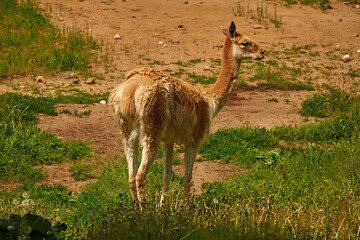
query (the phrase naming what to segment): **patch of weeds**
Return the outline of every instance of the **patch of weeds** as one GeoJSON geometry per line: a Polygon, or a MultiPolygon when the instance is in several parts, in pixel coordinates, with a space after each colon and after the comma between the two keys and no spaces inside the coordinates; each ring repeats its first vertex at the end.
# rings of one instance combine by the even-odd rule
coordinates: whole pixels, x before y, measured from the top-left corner
{"type": "Polygon", "coordinates": [[[199,63],[205,61],[204,59],[198,58],[196,59],[192,59],[188,61],[193,64],[199,63]]]}
{"type": "Polygon", "coordinates": [[[156,60],[154,60],[148,64],[151,65],[159,65],[160,66],[167,65],[165,62],[156,60]]]}
{"type": "Polygon", "coordinates": [[[172,163],[174,165],[179,165],[180,164],[180,160],[177,156],[176,153],[173,158],[172,163]]]}
{"type": "Polygon", "coordinates": [[[258,83],[258,85],[274,87],[282,89],[297,90],[314,90],[314,88],[310,82],[303,82],[298,80],[299,77],[304,74],[305,70],[298,67],[290,67],[285,64],[280,65],[276,60],[270,60],[266,62],[256,62],[255,65],[251,66],[250,69],[254,68],[255,74],[248,80],[252,82],[260,80],[265,81],[265,82],[258,83]]]}
{"type": "Polygon", "coordinates": [[[360,77],[360,68],[356,69],[350,69],[348,73],[345,74],[348,75],[351,77],[355,78],[356,77],[360,77]]]}
{"type": "Polygon", "coordinates": [[[210,59],[213,65],[220,66],[221,66],[221,59],[210,59]]]}
{"type": "Polygon", "coordinates": [[[71,176],[77,181],[84,181],[88,179],[93,177],[92,171],[92,167],[91,166],[87,166],[80,162],[74,162],[72,167],[71,168],[71,172],[72,172],[71,176]]]}
{"type": "MultiPolygon", "coordinates": [[[[304,5],[319,6],[320,8],[320,9],[324,10],[328,9],[332,9],[332,7],[328,0],[283,0],[283,2],[287,5],[291,5],[299,3],[304,5]]],[[[349,0],[351,1],[353,0],[349,0]]],[[[356,1],[358,0],[354,0],[356,1]]]]}
{"type": "Polygon", "coordinates": [[[20,125],[4,122],[0,122],[0,140],[1,138],[0,149],[0,180],[7,182],[32,181],[36,181],[44,177],[40,169],[33,168],[34,165],[45,164],[49,164],[63,162],[69,159],[78,159],[84,157],[90,156],[92,153],[91,149],[85,144],[80,142],[66,142],[62,141],[54,135],[45,132],[37,128],[26,125],[20,125]]]}
{"type": "MultiPolygon", "coordinates": [[[[90,182],[77,199],[75,208],[71,218],[76,224],[82,226],[91,223],[99,223],[99,220],[107,217],[110,212],[114,213],[122,204],[128,207],[133,206],[133,201],[131,197],[128,182],[128,171],[126,168],[126,160],[122,157],[112,163],[104,167],[102,173],[99,177],[96,182],[90,182]],[[89,214],[82,214],[85,212],[89,214]]],[[[151,168],[147,177],[146,192],[146,199],[152,199],[158,202],[161,200],[159,195],[153,195],[160,192],[162,188],[162,181],[157,180],[162,179],[163,171],[163,164],[154,163],[151,168]]],[[[170,184],[168,196],[170,197],[180,195],[180,191],[183,187],[183,179],[173,174],[170,184]]]]}
{"type": "Polygon", "coordinates": [[[169,74],[172,76],[179,77],[186,73],[186,70],[182,68],[179,68],[176,72],[172,73],[169,74]]]}
{"type": "MultiPolygon", "coordinates": [[[[17,194],[25,192],[34,200],[35,205],[35,210],[40,210],[45,211],[40,207],[45,205],[49,206],[54,205],[53,211],[57,214],[60,209],[55,209],[61,207],[66,207],[74,202],[74,198],[71,191],[70,191],[60,184],[52,186],[44,185],[36,185],[32,183],[27,182],[17,187],[17,194]],[[38,206],[40,209],[36,209],[38,206]]],[[[23,196],[16,196],[12,198],[21,200],[23,196]]],[[[7,197],[5,191],[3,197],[7,197]]],[[[30,209],[23,209],[27,212],[30,209]]]]}
{"type": "Polygon", "coordinates": [[[258,0],[256,9],[250,9],[249,5],[246,8],[242,6],[240,2],[236,2],[236,5],[234,9],[233,7],[233,12],[235,16],[242,16],[245,18],[249,19],[253,19],[259,23],[261,23],[265,24],[265,28],[268,28],[267,24],[269,22],[273,23],[275,27],[279,27],[282,23],[282,17],[277,14],[277,6],[275,2],[274,7],[274,13],[272,13],[269,9],[269,5],[267,0],[265,4],[262,0],[260,2],[260,4],[258,0]]]}
{"type": "Polygon", "coordinates": [[[310,116],[321,117],[321,118],[330,116],[335,114],[338,112],[345,112],[350,110],[350,108],[354,106],[355,102],[359,101],[354,97],[345,92],[338,89],[328,88],[328,92],[324,92],[319,94],[315,94],[310,98],[305,100],[302,104],[302,110],[299,112],[304,116],[310,116]]]}
{"type": "Polygon", "coordinates": [[[72,112],[71,111],[67,109],[64,109],[59,112],[61,114],[65,114],[72,115],[72,112]]]}
{"type": "Polygon", "coordinates": [[[272,17],[271,13],[269,17],[270,22],[274,24],[275,27],[279,28],[281,26],[282,22],[282,17],[280,16],[278,16],[277,11],[277,6],[275,2],[274,7],[274,14],[272,17]]]}
{"type": "Polygon", "coordinates": [[[73,114],[74,116],[82,118],[84,116],[89,116],[91,114],[91,110],[90,109],[82,112],[78,112],[76,109],[73,114]]]}
{"type": "Polygon", "coordinates": [[[181,61],[176,61],[178,62],[173,62],[173,64],[175,64],[181,67],[188,67],[191,65],[189,63],[185,63],[181,61]]]}
{"type": "Polygon", "coordinates": [[[188,63],[180,61],[174,62],[172,63],[175,64],[181,67],[189,67],[195,65],[197,63],[203,62],[206,60],[199,58],[195,58],[197,59],[192,59],[187,62],[188,63]]]}
{"type": "Polygon", "coordinates": [[[267,101],[272,102],[277,102],[275,103],[279,102],[277,98],[272,98],[267,101]]]}
{"type": "Polygon", "coordinates": [[[212,84],[216,82],[217,78],[217,77],[210,76],[208,77],[201,75],[197,75],[193,73],[188,75],[191,80],[192,83],[210,84],[212,84]]]}
{"type": "Polygon", "coordinates": [[[75,88],[71,88],[73,89],[63,90],[59,90],[56,92],[56,96],[53,98],[53,102],[56,103],[66,103],[85,104],[89,104],[98,103],[102,100],[107,99],[109,95],[109,92],[108,92],[101,94],[91,94],[80,90],[75,88]]]}
{"type": "Polygon", "coordinates": [[[182,145],[180,146],[175,147],[175,151],[174,149],[175,153],[184,153],[185,151],[185,147],[182,145]]]}
{"type": "Polygon", "coordinates": [[[103,80],[105,79],[104,74],[100,73],[101,74],[97,73],[96,73],[92,71],[87,71],[84,77],[86,78],[84,79],[87,79],[91,77],[92,77],[96,80],[103,80]]]}
{"type": "MultiPolygon", "coordinates": [[[[360,181],[355,180],[359,166],[358,155],[360,151],[359,138],[354,138],[351,142],[344,141],[340,142],[331,150],[310,145],[306,147],[289,147],[274,151],[261,152],[256,156],[260,159],[253,164],[256,170],[241,174],[231,180],[223,182],[206,183],[203,187],[204,193],[199,196],[190,197],[188,209],[176,194],[177,186],[173,186],[176,190],[169,195],[167,204],[161,210],[157,207],[158,195],[148,197],[146,205],[141,211],[124,200],[118,204],[115,211],[111,208],[104,214],[106,221],[94,221],[89,234],[88,238],[116,239],[120,237],[148,238],[175,238],[186,237],[192,239],[259,239],[265,238],[278,239],[289,239],[298,238],[305,239],[320,232],[322,237],[331,238],[337,232],[339,237],[346,237],[350,231],[355,236],[358,230],[358,221],[355,225],[353,219],[360,213],[356,206],[359,199],[357,194],[360,181]],[[296,228],[291,227],[294,223],[298,224],[296,228]],[[309,228],[310,221],[313,225],[309,228]],[[350,217],[344,218],[344,214],[350,217]],[[331,216],[328,220],[325,216],[331,216]],[[238,227],[241,222],[241,228],[238,227]]],[[[160,169],[158,164],[153,173],[155,177],[160,169]]]]}
{"type": "Polygon", "coordinates": [[[241,74],[239,74],[238,86],[241,87],[246,87],[247,85],[247,84],[244,79],[244,76],[241,74]]]}
{"type": "Polygon", "coordinates": [[[337,89],[329,89],[329,92],[321,94],[316,94],[307,100],[304,101],[302,114],[307,115],[311,114],[318,117],[325,116],[329,117],[328,119],[315,123],[310,123],[306,125],[292,129],[281,127],[276,127],[274,130],[274,135],[281,139],[288,141],[293,141],[293,140],[305,142],[330,143],[344,139],[350,139],[354,136],[358,136],[360,127],[360,124],[358,120],[360,117],[360,102],[358,98],[354,96],[337,89]]]}
{"type": "Polygon", "coordinates": [[[219,130],[215,133],[210,135],[207,141],[200,147],[199,152],[202,156],[210,160],[222,159],[228,161],[232,160],[232,162],[243,166],[247,166],[253,162],[253,161],[257,161],[256,157],[261,150],[268,149],[277,146],[278,142],[277,138],[272,135],[272,133],[263,128],[258,128],[254,129],[248,128],[239,128],[237,129],[233,129],[219,130]]]}
{"type": "Polygon", "coordinates": [[[121,51],[124,52],[125,55],[129,55],[130,53],[130,47],[127,45],[122,45],[120,48],[121,51]]]}
{"type": "Polygon", "coordinates": [[[0,180],[8,182],[31,181],[36,181],[43,178],[44,175],[39,168],[33,168],[34,165],[56,163],[65,161],[69,159],[77,159],[90,156],[92,155],[92,151],[88,145],[80,142],[66,142],[61,140],[54,135],[43,131],[33,125],[37,122],[37,114],[40,113],[51,115],[57,115],[54,106],[59,99],[40,97],[36,98],[24,95],[13,93],[7,93],[0,96],[0,180]]]}
{"type": "Polygon", "coordinates": [[[301,115],[306,116],[313,116],[320,117],[322,118],[327,116],[327,113],[325,108],[327,103],[323,96],[316,94],[311,97],[311,98],[304,101],[301,105],[302,105],[302,109],[300,112],[301,115]]]}
{"type": "Polygon", "coordinates": [[[320,53],[318,52],[309,52],[309,56],[314,57],[320,56],[320,53]]]}
{"type": "Polygon", "coordinates": [[[0,65],[0,77],[10,76],[14,74],[27,74],[38,69],[49,71],[56,71],[73,70],[86,71],[88,67],[89,62],[95,59],[94,50],[100,48],[93,38],[85,32],[75,29],[65,29],[61,30],[53,26],[47,17],[45,11],[41,9],[36,1],[29,0],[25,1],[8,0],[0,2],[0,31],[1,52],[0,65]]]}

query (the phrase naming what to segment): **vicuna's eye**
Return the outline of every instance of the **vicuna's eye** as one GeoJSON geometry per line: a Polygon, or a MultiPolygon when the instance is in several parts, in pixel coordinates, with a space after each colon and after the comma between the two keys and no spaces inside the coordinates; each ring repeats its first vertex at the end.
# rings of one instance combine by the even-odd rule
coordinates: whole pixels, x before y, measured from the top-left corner
{"type": "Polygon", "coordinates": [[[244,47],[245,47],[249,45],[251,43],[248,42],[244,42],[240,44],[244,47]]]}

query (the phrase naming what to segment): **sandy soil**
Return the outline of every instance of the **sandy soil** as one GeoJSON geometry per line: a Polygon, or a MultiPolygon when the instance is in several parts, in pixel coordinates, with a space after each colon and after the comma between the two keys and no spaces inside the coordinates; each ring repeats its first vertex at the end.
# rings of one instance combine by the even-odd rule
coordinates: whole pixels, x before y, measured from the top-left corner
{"type": "MultiPolygon", "coordinates": [[[[330,1],[334,9],[324,11],[307,6],[294,5],[290,7],[277,6],[278,13],[282,18],[283,23],[279,29],[270,24],[259,29],[255,29],[256,22],[249,18],[235,17],[233,11],[236,3],[232,0],[175,1],[165,0],[161,1],[149,0],[124,0],[120,1],[110,0],[41,0],[42,6],[52,9],[53,22],[61,26],[76,26],[87,31],[97,38],[106,42],[113,57],[113,66],[97,70],[107,72],[104,80],[99,80],[93,85],[85,85],[83,78],[77,88],[93,92],[104,92],[109,91],[120,83],[125,73],[136,67],[146,66],[152,60],[170,63],[179,61],[186,62],[192,59],[206,59],[203,63],[188,67],[186,71],[208,76],[209,59],[220,59],[222,51],[219,47],[225,38],[219,29],[221,25],[227,26],[234,19],[239,30],[246,33],[265,49],[279,50],[295,45],[317,44],[317,51],[332,51],[338,45],[352,52],[352,62],[359,62],[360,54],[356,55],[356,50],[360,48],[360,37],[354,37],[360,33],[360,9],[335,1],[330,1]],[[112,38],[119,33],[120,39],[112,38]]],[[[246,126],[271,128],[275,126],[303,124],[303,117],[299,116],[300,103],[313,93],[304,91],[256,90],[242,90],[238,89],[229,103],[219,114],[211,126],[211,132],[224,128],[233,128],[246,126]],[[269,101],[275,98],[279,101],[269,101]]],[[[123,149],[118,128],[107,106],[99,104],[87,105],[71,105],[57,105],[59,110],[64,109],[81,112],[91,110],[91,114],[81,118],[64,114],[55,117],[40,115],[39,127],[45,130],[57,134],[61,139],[85,141],[95,148],[100,158],[105,161],[117,154],[122,154],[123,149]]],[[[202,183],[209,181],[222,181],[240,171],[247,171],[230,165],[210,162],[196,162],[194,169],[194,185],[196,192],[200,192],[202,183]]],[[[28,85],[44,88],[61,84],[68,85],[73,81],[67,77],[68,73],[44,76],[46,83],[38,83],[34,81],[34,76],[18,77],[1,82],[0,92],[12,91],[29,92],[28,85]]],[[[83,185],[69,177],[69,165],[60,165],[42,167],[50,175],[43,183],[55,184],[60,183],[75,192],[83,185]]],[[[256,1],[244,0],[241,5],[256,9],[256,1]]],[[[173,64],[155,66],[158,68],[176,70],[178,66],[173,64]]],[[[181,165],[173,167],[176,173],[182,175],[183,170],[181,165]]]]}

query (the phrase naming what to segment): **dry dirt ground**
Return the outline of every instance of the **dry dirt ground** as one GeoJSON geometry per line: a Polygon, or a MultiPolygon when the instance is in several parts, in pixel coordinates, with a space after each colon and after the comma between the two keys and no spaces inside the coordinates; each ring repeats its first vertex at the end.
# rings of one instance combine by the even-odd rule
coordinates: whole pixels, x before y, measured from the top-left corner
{"type": "MultiPolygon", "coordinates": [[[[105,68],[99,67],[98,71],[104,71],[104,80],[99,80],[93,85],[87,85],[80,75],[81,82],[76,88],[94,93],[109,91],[121,82],[124,74],[134,68],[146,66],[152,61],[169,63],[165,66],[159,64],[156,68],[176,70],[179,66],[170,63],[180,61],[185,63],[192,59],[205,59],[203,62],[190,67],[186,70],[201,75],[209,75],[209,59],[220,59],[222,51],[219,47],[225,39],[218,26],[228,26],[232,20],[237,24],[238,30],[246,33],[266,50],[278,50],[295,45],[306,45],[317,44],[319,52],[334,50],[337,45],[354,51],[353,61],[359,61],[360,54],[356,55],[356,50],[360,48],[360,37],[353,36],[360,33],[360,10],[352,5],[346,5],[339,1],[330,1],[333,8],[324,12],[318,9],[307,6],[295,5],[289,7],[277,5],[277,14],[283,17],[280,29],[271,24],[255,30],[256,22],[250,18],[234,16],[235,0],[206,0],[200,1],[166,0],[41,0],[41,5],[52,10],[52,21],[59,26],[76,26],[89,32],[96,38],[104,41],[113,60],[112,66],[105,68]],[[120,35],[118,39],[113,39],[116,34],[120,35]]],[[[271,128],[275,126],[303,124],[303,117],[299,116],[300,103],[313,93],[305,91],[259,90],[237,90],[228,104],[215,119],[211,127],[211,132],[224,128],[232,128],[246,126],[271,128]],[[278,102],[268,100],[278,98],[278,102]]],[[[68,140],[80,140],[88,143],[95,148],[99,158],[105,161],[118,154],[122,154],[123,149],[118,128],[107,106],[99,104],[91,105],[57,105],[58,109],[67,109],[80,112],[91,110],[91,114],[82,118],[64,114],[57,116],[41,116],[38,126],[44,130],[57,134],[60,138],[68,140]]],[[[2,82],[0,92],[11,91],[31,92],[31,86],[47,90],[56,85],[67,86],[71,84],[71,79],[66,78],[68,73],[62,74],[49,74],[44,76],[46,83],[38,83],[33,80],[33,76],[18,77],[2,82]]],[[[204,181],[221,181],[239,171],[247,171],[227,164],[208,162],[196,162],[194,169],[194,186],[198,193],[204,181]]],[[[84,184],[74,181],[70,176],[69,163],[42,167],[50,175],[43,183],[55,184],[59,182],[75,192],[84,184]]],[[[243,0],[241,6],[256,9],[257,1],[243,0]]],[[[174,167],[174,171],[180,175],[183,170],[181,165],[174,167]]],[[[273,8],[273,0],[270,4],[273,8]]]]}

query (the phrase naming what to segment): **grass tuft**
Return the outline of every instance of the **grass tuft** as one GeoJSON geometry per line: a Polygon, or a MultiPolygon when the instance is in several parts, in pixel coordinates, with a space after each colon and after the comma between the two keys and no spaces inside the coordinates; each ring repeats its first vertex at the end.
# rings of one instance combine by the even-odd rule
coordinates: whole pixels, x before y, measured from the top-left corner
{"type": "Polygon", "coordinates": [[[52,25],[44,10],[39,7],[37,2],[33,0],[18,1],[14,0],[0,0],[0,77],[4,77],[11,76],[15,74],[27,74],[41,69],[43,71],[63,71],[67,70],[78,71],[87,71],[89,62],[95,59],[94,50],[100,47],[89,34],[76,28],[61,30],[52,25]]]}

